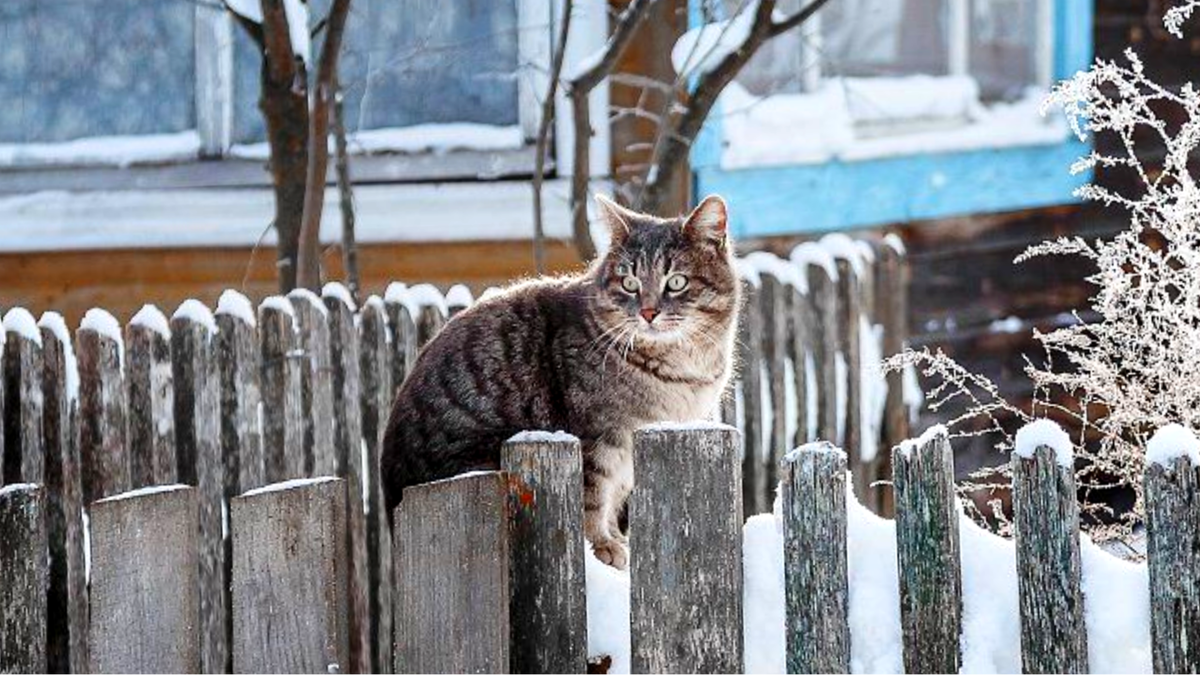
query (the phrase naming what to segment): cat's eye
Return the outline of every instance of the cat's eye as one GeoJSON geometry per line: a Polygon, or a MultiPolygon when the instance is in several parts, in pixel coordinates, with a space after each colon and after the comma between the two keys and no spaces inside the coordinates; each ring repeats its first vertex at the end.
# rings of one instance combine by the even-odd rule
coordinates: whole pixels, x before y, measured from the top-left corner
{"type": "Polygon", "coordinates": [[[623,277],[630,276],[632,273],[630,266],[626,263],[621,263],[616,266],[615,271],[615,275],[623,277]]]}
{"type": "Polygon", "coordinates": [[[668,291],[675,292],[682,292],[688,285],[688,278],[681,274],[676,274],[668,278],[666,282],[666,287],[668,291]]]}
{"type": "Polygon", "coordinates": [[[622,289],[629,293],[636,293],[640,288],[640,283],[638,279],[632,276],[624,276],[621,282],[622,289]]]}

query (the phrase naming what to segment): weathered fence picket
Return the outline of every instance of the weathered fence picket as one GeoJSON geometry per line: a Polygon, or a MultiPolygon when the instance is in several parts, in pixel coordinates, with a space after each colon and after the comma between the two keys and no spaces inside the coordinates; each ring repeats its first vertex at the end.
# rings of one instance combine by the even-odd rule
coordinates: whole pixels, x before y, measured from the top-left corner
{"type": "Polygon", "coordinates": [[[860,340],[861,286],[855,261],[842,257],[837,259],[838,278],[837,283],[837,317],[838,351],[844,362],[843,374],[845,391],[841,443],[848,455],[851,469],[854,474],[854,492],[861,501],[868,503],[867,463],[862,458],[863,429],[862,408],[862,383],[860,375],[863,366],[860,340]]]}
{"type": "Polygon", "coordinates": [[[503,472],[480,472],[407,488],[395,513],[394,538],[395,573],[395,673],[425,673],[510,672],[510,547],[507,512],[508,480],[503,472]],[[465,639],[446,639],[457,635],[465,639]]]}
{"type": "Polygon", "coordinates": [[[323,293],[328,322],[330,373],[333,416],[333,453],[335,474],[345,479],[348,494],[346,527],[347,531],[348,563],[347,595],[348,599],[349,672],[368,672],[371,668],[372,651],[371,644],[370,586],[366,513],[368,504],[367,481],[361,413],[358,336],[354,321],[355,307],[347,289],[339,284],[328,284],[323,293]]]}
{"type": "Polygon", "coordinates": [[[198,518],[196,489],[182,484],[145,488],[109,497],[91,504],[91,530],[92,558],[89,673],[143,672],[150,673],[196,673],[202,667],[198,572],[198,518]]]}
{"type": "Polygon", "coordinates": [[[807,332],[811,319],[809,315],[809,304],[807,296],[807,280],[797,272],[798,285],[791,287],[791,308],[788,316],[786,353],[790,364],[794,395],[793,409],[795,417],[795,428],[793,436],[781,447],[797,447],[804,444],[810,440],[809,429],[811,422],[809,418],[809,380],[808,363],[811,351],[808,345],[807,332]]]}
{"type": "Polygon", "coordinates": [[[131,484],[130,464],[126,442],[125,393],[123,382],[123,348],[119,324],[112,315],[102,309],[92,309],[87,312],[76,334],[79,376],[80,428],[80,452],[82,467],[84,504],[128,490],[131,484]]]}
{"type": "Polygon", "coordinates": [[[391,380],[393,388],[398,388],[415,362],[419,350],[417,338],[416,316],[414,314],[415,306],[408,303],[408,289],[403,283],[394,282],[387,287],[385,295],[385,308],[392,334],[391,380]]]}
{"type": "Polygon", "coordinates": [[[961,665],[959,644],[962,622],[962,586],[958,521],[952,452],[946,430],[942,427],[934,427],[918,439],[904,442],[893,450],[892,461],[896,509],[896,533],[905,672],[911,673],[958,672],[961,665]]]}
{"type": "Polygon", "coordinates": [[[336,460],[334,452],[333,426],[330,422],[334,415],[333,390],[330,356],[330,337],[327,310],[322,300],[312,292],[305,289],[295,289],[288,296],[295,311],[300,359],[301,411],[304,432],[302,446],[304,461],[303,476],[336,475],[336,460]]]}
{"type": "Polygon", "coordinates": [[[225,465],[225,495],[227,500],[245,491],[261,486],[266,482],[263,452],[260,376],[260,354],[255,332],[256,324],[255,313],[248,299],[236,291],[226,290],[220,297],[215,314],[217,329],[213,354],[217,364],[219,394],[221,451],[225,465]]]}
{"type": "Polygon", "coordinates": [[[46,588],[48,583],[47,538],[45,526],[44,491],[40,486],[27,483],[14,483],[0,489],[0,562],[0,672],[25,673],[47,672],[46,648],[47,626],[46,588]]]}
{"type": "Polygon", "coordinates": [[[42,339],[34,319],[24,308],[10,309],[4,318],[4,331],[7,335],[3,348],[2,379],[7,405],[3,406],[3,423],[7,449],[3,456],[3,476],[0,483],[44,483],[44,456],[42,444],[43,393],[42,388],[42,339]]]}
{"type": "Polygon", "coordinates": [[[127,418],[132,487],[176,483],[177,477],[174,419],[174,396],[169,323],[164,315],[154,305],[145,305],[130,321],[125,330],[125,342],[127,369],[125,381],[128,399],[127,418]]]}
{"type": "Polygon", "coordinates": [[[788,338],[788,323],[791,310],[791,294],[789,285],[770,271],[764,270],[758,307],[762,318],[762,357],[765,363],[764,374],[766,378],[767,407],[770,411],[770,427],[763,429],[764,442],[768,444],[764,453],[764,478],[767,489],[764,496],[765,506],[769,509],[769,490],[778,484],[778,467],[780,458],[789,444],[787,437],[787,421],[786,390],[788,338]]]}
{"type": "Polygon", "coordinates": [[[366,509],[371,613],[371,630],[373,649],[373,672],[383,673],[392,667],[392,555],[389,517],[385,511],[381,477],[380,451],[392,398],[392,337],[387,321],[386,307],[378,296],[370,296],[362,306],[359,325],[362,434],[366,455],[367,505],[366,509]]]}
{"type": "Polygon", "coordinates": [[[1057,449],[1037,443],[1028,456],[1023,455],[1022,440],[1018,437],[1018,447],[1012,458],[1013,506],[1016,533],[1018,586],[1020,599],[1022,666],[1025,673],[1088,673],[1087,639],[1080,579],[1079,518],[1075,484],[1069,446],[1057,449]]]}
{"type": "Polygon", "coordinates": [[[631,623],[633,672],[743,672],[743,639],[742,510],[738,507],[742,493],[738,468],[738,431],[727,425],[696,423],[688,425],[657,425],[637,430],[634,437],[634,467],[638,479],[629,501],[631,564],[631,623]]]}
{"type": "Polygon", "coordinates": [[[301,354],[294,310],[290,301],[280,296],[271,296],[262,301],[258,310],[260,352],[264,480],[269,483],[305,476],[304,455],[304,427],[301,404],[301,354]]]}
{"type": "Polygon", "coordinates": [[[417,344],[418,348],[424,347],[439,332],[447,320],[448,310],[443,296],[437,288],[429,284],[420,284],[408,290],[410,301],[419,309],[416,316],[417,338],[417,344]]]}
{"type": "Polygon", "coordinates": [[[179,477],[181,482],[197,487],[199,566],[199,618],[201,670],[206,673],[227,672],[230,658],[227,593],[223,515],[225,481],[220,439],[218,376],[213,356],[213,345],[217,328],[213,316],[204,305],[193,299],[181,304],[170,323],[175,391],[175,419],[179,477]]]}
{"type": "Polygon", "coordinates": [[[1188,450],[1194,448],[1195,439],[1173,437],[1169,434],[1152,438],[1151,445],[1168,444],[1166,457],[1148,458],[1144,477],[1148,568],[1151,605],[1150,620],[1153,665],[1155,673],[1200,673],[1200,495],[1194,458],[1188,456],[1188,450]]]}
{"type": "Polygon", "coordinates": [[[768,509],[767,488],[764,463],[763,394],[762,370],[759,365],[762,361],[762,336],[764,330],[759,299],[761,280],[756,277],[751,281],[742,285],[745,296],[743,315],[739,327],[738,348],[738,362],[743,365],[739,384],[742,405],[741,426],[743,437],[743,447],[741,463],[743,513],[750,515],[764,512],[768,509]]]}
{"type": "Polygon", "coordinates": [[[579,440],[570,435],[527,431],[508,440],[502,448],[501,468],[507,472],[511,546],[510,580],[511,670],[520,673],[584,673],[587,668],[587,612],[584,564],[582,458],[579,440]]]}
{"type": "Polygon", "coordinates": [[[347,624],[345,520],[347,499],[345,481],[332,477],[295,480],[263,486],[232,500],[230,522],[234,556],[232,583],[233,646],[233,673],[293,672],[298,673],[348,672],[349,652],[347,624]]]}
{"type": "MultiPolygon", "coordinates": [[[[885,358],[901,352],[906,344],[908,333],[909,270],[904,258],[904,246],[896,235],[888,235],[877,248],[876,287],[876,299],[879,322],[883,327],[882,353],[885,358]]],[[[910,437],[910,414],[904,391],[904,373],[897,370],[886,374],[887,390],[881,442],[881,449],[894,447],[910,437]]],[[[881,473],[877,473],[877,477],[885,477],[888,467],[881,467],[881,473]]],[[[885,501],[884,515],[888,515],[885,501]]]]}
{"type": "Polygon", "coordinates": [[[77,416],[78,375],[70,334],[61,315],[47,311],[39,321],[43,347],[43,448],[45,455],[45,488],[46,524],[50,557],[50,570],[47,615],[47,667],[50,672],[85,673],[87,666],[87,640],[88,604],[83,545],[82,497],[77,416]]]}
{"type": "Polygon", "coordinates": [[[783,458],[782,497],[784,548],[786,627],[786,660],[788,673],[848,673],[850,666],[850,644],[846,537],[847,461],[846,454],[827,442],[816,442],[796,448],[783,458]]]}
{"type": "Polygon", "coordinates": [[[803,271],[808,285],[808,303],[809,333],[807,338],[813,363],[817,401],[816,437],[833,440],[838,438],[838,403],[837,333],[838,297],[836,292],[837,270],[830,257],[815,242],[800,245],[793,253],[792,259],[805,267],[803,271]]]}

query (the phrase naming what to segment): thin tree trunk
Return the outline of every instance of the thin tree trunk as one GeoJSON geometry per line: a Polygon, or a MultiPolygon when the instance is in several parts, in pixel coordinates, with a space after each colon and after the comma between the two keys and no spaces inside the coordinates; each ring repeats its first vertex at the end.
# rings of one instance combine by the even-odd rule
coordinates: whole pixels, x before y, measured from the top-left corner
{"type": "Polygon", "coordinates": [[[338,185],[340,209],[342,220],[342,241],[343,261],[348,289],[357,305],[359,301],[360,278],[358,260],[358,253],[355,229],[355,210],[352,179],[350,173],[347,145],[342,91],[335,77],[336,89],[332,120],[335,143],[335,167],[338,185]]]}
{"type": "Polygon", "coordinates": [[[534,238],[534,255],[536,272],[540,275],[546,272],[545,256],[545,241],[542,199],[546,155],[551,126],[554,118],[555,100],[562,69],[573,10],[573,0],[564,0],[562,17],[557,47],[553,54],[548,89],[543,101],[536,146],[535,172],[533,178],[534,238]]]}
{"type": "Polygon", "coordinates": [[[575,247],[580,258],[585,261],[590,260],[596,256],[596,248],[590,232],[587,205],[590,171],[590,141],[593,134],[593,129],[590,122],[589,91],[572,87],[570,94],[574,132],[574,163],[571,180],[571,200],[572,236],[575,247]]]}
{"type": "Polygon", "coordinates": [[[313,95],[313,106],[309,121],[308,148],[308,161],[298,253],[296,285],[316,291],[320,284],[320,248],[319,239],[328,164],[328,144],[331,102],[336,95],[336,73],[342,37],[351,0],[334,0],[328,15],[325,38],[318,65],[317,80],[313,95]]]}
{"type": "Polygon", "coordinates": [[[261,0],[264,18],[259,32],[249,31],[263,50],[263,58],[260,108],[263,113],[270,152],[270,166],[275,203],[275,227],[278,237],[277,267],[280,290],[285,292],[295,287],[299,236],[301,227],[305,189],[305,173],[308,162],[308,129],[307,72],[292,50],[286,15],[280,0],[261,0]]]}

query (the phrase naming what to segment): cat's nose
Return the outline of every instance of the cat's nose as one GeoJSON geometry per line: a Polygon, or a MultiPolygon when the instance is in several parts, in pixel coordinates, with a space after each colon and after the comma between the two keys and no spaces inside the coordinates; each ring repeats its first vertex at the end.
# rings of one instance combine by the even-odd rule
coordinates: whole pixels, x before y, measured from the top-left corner
{"type": "Polygon", "coordinates": [[[650,307],[645,307],[640,310],[641,317],[648,323],[653,323],[654,319],[658,316],[659,312],[656,308],[650,307]]]}

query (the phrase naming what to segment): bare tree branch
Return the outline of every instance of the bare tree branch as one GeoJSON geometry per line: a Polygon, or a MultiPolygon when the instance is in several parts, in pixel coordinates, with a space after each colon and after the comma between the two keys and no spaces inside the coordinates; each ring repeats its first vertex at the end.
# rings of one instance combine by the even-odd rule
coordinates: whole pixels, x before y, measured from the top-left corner
{"type": "Polygon", "coordinates": [[[328,15],[328,25],[318,64],[317,79],[314,91],[308,138],[308,161],[298,255],[297,285],[318,291],[320,283],[319,232],[324,203],[325,188],[328,165],[328,147],[330,108],[336,93],[336,82],[338,58],[351,0],[334,0],[328,15]]]}
{"type": "Polygon", "coordinates": [[[547,147],[555,109],[555,101],[565,55],[573,11],[573,0],[564,0],[563,13],[557,45],[553,54],[548,89],[543,100],[536,145],[535,168],[533,179],[534,236],[534,255],[536,272],[540,275],[545,273],[545,242],[542,197],[547,147]]]}
{"type": "Polygon", "coordinates": [[[594,132],[591,122],[589,103],[589,94],[612,70],[630,43],[638,27],[658,0],[633,0],[620,15],[615,28],[599,58],[588,68],[571,80],[568,87],[569,98],[571,102],[574,137],[574,146],[570,201],[572,226],[572,238],[581,259],[588,260],[596,256],[596,249],[590,233],[586,205],[590,172],[590,141],[594,132]]]}
{"type": "Polygon", "coordinates": [[[636,206],[650,212],[658,209],[693,143],[721,92],[732,82],[763,44],[769,40],[801,24],[822,7],[829,0],[812,0],[801,10],[779,22],[773,21],[776,0],[761,0],[755,9],[756,13],[748,35],[740,46],[726,55],[716,66],[700,75],[684,111],[662,130],[663,143],[658,144],[647,179],[636,206]]]}
{"type": "Polygon", "coordinates": [[[353,192],[353,184],[350,172],[345,123],[345,115],[343,97],[339,81],[335,78],[336,89],[332,113],[332,129],[335,142],[335,168],[339,193],[339,201],[342,223],[342,244],[343,264],[348,288],[356,304],[360,301],[361,280],[358,261],[358,252],[356,234],[355,208],[353,192]]]}

